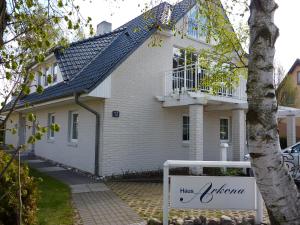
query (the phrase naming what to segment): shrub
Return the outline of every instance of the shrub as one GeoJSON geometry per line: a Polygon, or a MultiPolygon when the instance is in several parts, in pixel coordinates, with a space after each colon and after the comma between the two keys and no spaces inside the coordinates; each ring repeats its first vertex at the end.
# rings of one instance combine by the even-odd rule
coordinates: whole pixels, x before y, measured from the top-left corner
{"type": "Polygon", "coordinates": [[[226,172],[223,172],[221,168],[217,167],[218,168],[211,167],[209,168],[205,168],[203,169],[203,173],[209,176],[245,176],[245,175],[242,168],[227,168],[226,172]]]}
{"type": "MultiPolygon", "coordinates": [[[[0,180],[0,225],[4,225],[8,224],[13,225],[18,224],[19,199],[18,170],[18,165],[15,159],[4,174],[4,175],[0,180]]],[[[37,199],[38,193],[37,186],[37,182],[34,178],[29,176],[29,170],[27,166],[23,165],[21,167],[21,174],[20,172],[22,191],[22,224],[27,225],[33,225],[37,223],[36,217],[37,207],[37,199]]],[[[12,157],[0,150],[0,170],[1,172],[7,163],[12,157]]]]}

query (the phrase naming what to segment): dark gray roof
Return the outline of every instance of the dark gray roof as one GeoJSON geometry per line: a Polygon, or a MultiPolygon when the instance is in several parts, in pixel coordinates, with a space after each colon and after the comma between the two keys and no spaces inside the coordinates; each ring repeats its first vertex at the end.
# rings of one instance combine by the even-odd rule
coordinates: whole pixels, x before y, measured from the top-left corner
{"type": "Polygon", "coordinates": [[[97,36],[70,44],[69,48],[63,49],[63,48],[55,50],[55,55],[61,71],[63,75],[64,80],[70,80],[88,63],[98,54],[115,40],[115,38],[119,36],[124,29],[122,29],[106,34],[97,36]]]}
{"type": "Polygon", "coordinates": [[[173,6],[165,2],[160,4],[152,9],[150,18],[145,19],[143,14],[132,20],[110,33],[73,43],[66,49],[62,50],[58,49],[54,52],[56,57],[65,82],[62,82],[50,87],[46,88],[42,94],[33,93],[22,98],[18,105],[21,106],[25,103],[38,103],[73,95],[75,93],[86,93],[90,91],[99,84],[115,69],[152,34],[156,31],[159,26],[166,26],[170,27],[178,21],[195,4],[195,0],[183,0],[173,6]],[[166,14],[170,8],[171,12],[171,17],[170,21],[166,21],[168,17],[166,14]]]}
{"type": "Polygon", "coordinates": [[[296,59],[294,63],[288,72],[288,74],[294,73],[292,72],[294,71],[296,67],[300,65],[300,59],[296,59]]]}

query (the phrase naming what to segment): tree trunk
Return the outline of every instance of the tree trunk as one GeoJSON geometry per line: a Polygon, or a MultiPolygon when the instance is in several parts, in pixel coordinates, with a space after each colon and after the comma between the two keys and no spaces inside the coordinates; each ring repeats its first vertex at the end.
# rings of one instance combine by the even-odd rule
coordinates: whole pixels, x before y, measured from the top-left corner
{"type": "Polygon", "coordinates": [[[0,0],[0,49],[2,48],[3,44],[3,37],[4,31],[6,27],[6,16],[7,18],[6,9],[6,0],[0,0]]]}
{"type": "Polygon", "coordinates": [[[283,163],[283,160],[280,151],[279,136],[277,128],[277,111],[278,107],[276,99],[273,81],[273,63],[275,51],[275,43],[279,33],[278,29],[274,23],[274,13],[277,8],[277,5],[274,0],[251,0],[249,24],[250,28],[249,64],[247,89],[249,109],[247,115],[247,119],[249,134],[249,149],[251,160],[258,186],[268,209],[271,224],[275,225],[280,224],[290,225],[300,224],[300,207],[299,194],[296,186],[283,163]]]}

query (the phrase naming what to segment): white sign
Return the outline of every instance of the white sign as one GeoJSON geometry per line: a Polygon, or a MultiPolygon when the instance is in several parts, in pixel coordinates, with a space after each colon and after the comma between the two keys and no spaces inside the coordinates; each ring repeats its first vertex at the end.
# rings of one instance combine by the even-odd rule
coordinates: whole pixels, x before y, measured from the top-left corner
{"type": "Polygon", "coordinates": [[[170,199],[171,207],[175,208],[210,209],[231,209],[256,210],[256,187],[255,178],[251,177],[227,177],[199,176],[170,176],[171,178],[170,199]]]}

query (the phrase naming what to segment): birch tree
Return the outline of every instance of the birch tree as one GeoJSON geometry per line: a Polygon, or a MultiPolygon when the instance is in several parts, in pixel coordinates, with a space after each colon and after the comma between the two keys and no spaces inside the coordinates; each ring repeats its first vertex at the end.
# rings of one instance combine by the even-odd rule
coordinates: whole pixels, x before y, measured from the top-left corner
{"type": "MultiPolygon", "coordinates": [[[[5,129],[5,125],[9,120],[11,114],[15,111],[18,101],[24,96],[29,95],[33,88],[38,93],[44,92],[42,85],[34,85],[35,74],[29,68],[35,63],[44,63],[46,55],[56,46],[68,47],[68,41],[80,28],[89,27],[91,34],[93,30],[90,23],[91,18],[84,19],[79,12],[79,6],[75,5],[73,0],[0,0],[0,113],[1,117],[0,124],[0,128],[15,135],[17,134],[17,128],[5,129]]],[[[56,132],[59,131],[59,124],[54,124],[49,125],[38,124],[34,125],[37,120],[36,115],[32,113],[28,113],[26,119],[29,123],[25,125],[26,128],[34,126],[36,131],[34,135],[29,136],[26,144],[21,144],[16,146],[11,145],[9,146],[13,151],[12,156],[5,166],[0,171],[0,179],[5,183],[14,180],[3,176],[12,163],[14,158],[18,156],[19,166],[20,169],[20,151],[26,148],[27,144],[33,144],[37,141],[41,140],[42,136],[50,129],[56,132]]],[[[20,224],[26,223],[22,217],[24,208],[25,207],[22,203],[22,195],[28,195],[22,190],[21,177],[21,171],[19,168],[17,185],[19,190],[17,194],[19,199],[18,218],[15,220],[20,224]]],[[[6,193],[0,192],[0,200],[11,197],[6,193]]],[[[52,81],[52,76],[47,74],[45,77],[50,84],[52,81]]],[[[25,108],[30,103],[25,103],[25,108]]]]}
{"type": "Polygon", "coordinates": [[[267,207],[271,224],[278,225],[300,224],[300,207],[299,194],[295,184],[283,162],[279,140],[279,136],[277,128],[277,114],[278,106],[275,93],[274,81],[273,77],[274,71],[274,65],[275,43],[279,34],[279,30],[274,23],[274,13],[278,6],[274,0],[251,0],[248,6],[248,1],[240,0],[233,0],[223,1],[223,6],[219,0],[207,0],[203,1],[199,0],[198,4],[204,6],[199,8],[199,15],[208,18],[207,22],[203,28],[207,35],[208,42],[211,43],[211,39],[214,39],[215,43],[212,47],[201,52],[202,63],[210,68],[214,68],[211,72],[213,76],[209,82],[213,84],[218,82],[218,76],[230,78],[226,86],[235,85],[232,81],[238,79],[237,74],[243,74],[246,70],[248,104],[247,121],[249,136],[248,144],[252,166],[258,186],[267,207]],[[238,10],[238,16],[243,17],[248,13],[250,16],[248,22],[248,28],[242,27],[233,29],[226,15],[236,11],[236,5],[241,3],[243,9],[238,10]],[[244,53],[247,45],[249,50],[248,56],[244,53]],[[228,72],[227,76],[224,72],[228,72]]]}
{"type": "Polygon", "coordinates": [[[269,217],[272,224],[292,224],[300,224],[300,197],[295,184],[283,163],[279,141],[279,135],[277,129],[277,111],[278,107],[276,99],[275,90],[273,81],[275,45],[276,40],[279,34],[279,30],[274,23],[274,15],[275,11],[278,7],[274,0],[251,0],[250,7],[250,17],[248,22],[250,29],[250,36],[247,89],[249,110],[248,108],[247,119],[249,130],[249,148],[251,159],[251,163],[254,170],[258,186],[268,209],[269,217]]]}

